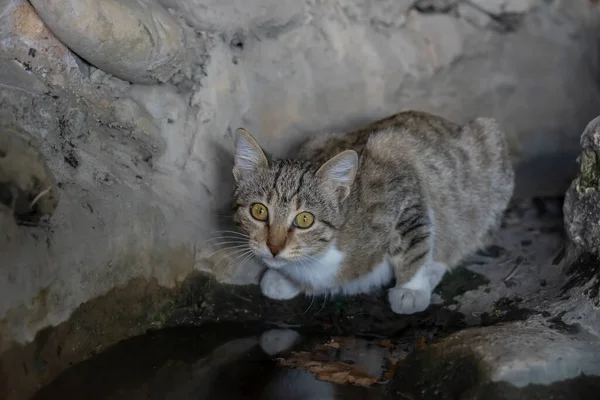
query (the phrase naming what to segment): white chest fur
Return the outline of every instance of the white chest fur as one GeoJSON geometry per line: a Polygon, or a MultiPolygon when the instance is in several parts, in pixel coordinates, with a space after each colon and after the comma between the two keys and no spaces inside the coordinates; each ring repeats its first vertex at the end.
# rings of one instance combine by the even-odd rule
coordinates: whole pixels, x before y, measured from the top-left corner
{"type": "Polygon", "coordinates": [[[334,244],[327,249],[320,257],[315,258],[310,261],[305,261],[286,266],[285,271],[291,278],[312,288],[312,290],[306,293],[310,295],[339,294],[352,295],[362,293],[366,293],[379,288],[388,283],[393,278],[393,272],[390,264],[385,260],[374,268],[368,273],[350,281],[342,282],[339,277],[339,273],[342,267],[342,263],[344,259],[344,255],[334,244]]]}

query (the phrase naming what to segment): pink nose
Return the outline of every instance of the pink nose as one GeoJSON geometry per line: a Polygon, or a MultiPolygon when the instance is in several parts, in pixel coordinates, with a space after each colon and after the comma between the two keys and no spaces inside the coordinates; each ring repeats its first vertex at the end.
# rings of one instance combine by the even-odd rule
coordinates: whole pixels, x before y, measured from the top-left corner
{"type": "Polygon", "coordinates": [[[281,247],[279,246],[275,246],[270,245],[266,246],[268,247],[273,256],[275,256],[281,251],[281,247]]]}

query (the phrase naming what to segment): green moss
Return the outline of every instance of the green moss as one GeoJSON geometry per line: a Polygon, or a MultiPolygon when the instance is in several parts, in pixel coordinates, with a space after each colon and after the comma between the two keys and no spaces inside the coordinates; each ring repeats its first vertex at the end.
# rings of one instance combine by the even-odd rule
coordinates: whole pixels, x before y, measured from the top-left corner
{"type": "Polygon", "coordinates": [[[581,153],[580,160],[580,175],[577,184],[577,190],[580,194],[584,194],[590,191],[594,191],[598,188],[598,184],[600,180],[600,168],[596,153],[592,150],[586,149],[581,153]]]}

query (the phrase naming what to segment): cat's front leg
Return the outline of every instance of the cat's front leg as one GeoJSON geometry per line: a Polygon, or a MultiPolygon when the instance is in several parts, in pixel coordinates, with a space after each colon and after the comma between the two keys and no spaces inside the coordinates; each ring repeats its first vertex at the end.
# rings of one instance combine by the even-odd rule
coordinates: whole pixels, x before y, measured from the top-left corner
{"type": "Polygon", "coordinates": [[[417,201],[414,205],[407,207],[408,212],[402,213],[395,226],[397,232],[390,246],[392,254],[391,260],[396,280],[396,286],[389,291],[388,298],[391,307],[394,312],[400,314],[411,314],[423,311],[428,307],[431,301],[431,294],[443,275],[440,269],[442,265],[438,266],[432,260],[432,246],[431,221],[425,205],[417,201]]]}
{"type": "Polygon", "coordinates": [[[411,314],[423,311],[430,305],[432,292],[444,276],[448,269],[445,264],[433,261],[429,261],[421,267],[413,277],[409,281],[391,289],[388,296],[391,307],[394,312],[400,314],[411,314]]]}
{"type": "Polygon", "coordinates": [[[294,283],[277,271],[272,269],[267,269],[267,270],[262,277],[260,284],[261,290],[264,296],[276,300],[287,300],[296,297],[300,292],[300,288],[294,283]]]}
{"type": "Polygon", "coordinates": [[[389,290],[388,298],[392,311],[398,314],[411,314],[423,311],[431,304],[431,294],[432,290],[428,278],[421,273],[417,273],[413,279],[403,285],[397,286],[389,290]]]}

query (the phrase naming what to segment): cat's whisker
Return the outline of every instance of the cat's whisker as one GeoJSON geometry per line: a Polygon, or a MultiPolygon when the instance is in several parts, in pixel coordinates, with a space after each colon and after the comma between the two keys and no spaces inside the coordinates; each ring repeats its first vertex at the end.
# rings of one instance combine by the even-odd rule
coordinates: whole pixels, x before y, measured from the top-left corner
{"type": "MultiPolygon", "coordinates": [[[[231,256],[232,254],[236,254],[240,251],[245,249],[240,249],[233,251],[231,254],[226,254],[215,263],[213,263],[212,268],[212,273],[210,273],[208,285],[210,287],[212,280],[213,276],[217,277],[218,278],[222,278],[224,274],[219,275],[218,270],[217,272],[217,267],[223,260],[227,258],[228,255],[231,256]]],[[[224,249],[218,250],[220,251],[225,250],[229,250],[234,249],[238,247],[243,247],[241,246],[236,246],[234,247],[228,247],[224,249]]],[[[210,258],[212,255],[208,257],[205,258],[210,258]]],[[[217,253],[213,253],[213,255],[215,254],[217,253]]]]}
{"type": "Polygon", "coordinates": [[[311,296],[311,300],[309,305],[308,308],[300,315],[304,315],[309,311],[313,304],[315,296],[313,293],[311,296]]]}
{"type": "Polygon", "coordinates": [[[326,293],[324,296],[324,300],[322,305],[321,307],[314,316],[318,315],[325,307],[327,300],[327,299],[329,296],[330,295],[326,293]]]}
{"type": "MultiPolygon", "coordinates": [[[[241,268],[243,267],[248,260],[252,258],[253,254],[251,251],[250,253],[246,255],[246,256],[238,265],[235,270],[235,271],[232,276],[236,276],[241,268]]],[[[228,265],[227,270],[231,267],[229,266],[228,265]]]]}
{"type": "Polygon", "coordinates": [[[215,275],[219,278],[223,277],[221,276],[223,275],[219,273],[219,265],[224,261],[229,259],[230,261],[232,257],[235,257],[243,252],[248,251],[246,248],[240,248],[242,249],[237,249],[225,254],[215,262],[213,262],[212,269],[215,275]]]}
{"type": "Polygon", "coordinates": [[[231,266],[235,263],[235,261],[244,256],[253,254],[253,253],[252,249],[248,248],[245,249],[245,251],[241,252],[241,253],[238,251],[237,250],[235,258],[228,263],[224,270],[226,272],[228,271],[231,266]]]}
{"type": "Polygon", "coordinates": [[[223,236],[219,236],[208,239],[206,242],[210,242],[218,240],[239,240],[246,241],[250,239],[248,238],[232,235],[221,235],[223,236]]]}
{"type": "MultiPolygon", "coordinates": [[[[314,276],[314,271],[312,271],[312,269],[310,265],[306,260],[300,259],[300,266],[301,264],[308,275],[310,275],[314,276]]],[[[303,315],[307,313],[310,309],[312,306],[314,302],[315,296],[316,295],[312,294],[311,301],[308,307],[302,314],[303,315]]]]}
{"type": "Polygon", "coordinates": [[[322,260],[309,254],[306,254],[305,257],[307,257],[317,264],[318,265],[322,265],[322,260]]]}
{"type": "Polygon", "coordinates": [[[223,260],[227,259],[227,257],[231,257],[238,254],[243,251],[249,251],[250,249],[246,246],[235,246],[231,248],[223,249],[224,250],[233,250],[229,253],[226,253],[221,257],[219,259],[214,265],[215,267],[220,264],[223,260]]]}
{"type": "Polygon", "coordinates": [[[217,218],[218,217],[233,218],[234,217],[233,215],[221,214],[216,214],[217,218]]]}
{"type": "Polygon", "coordinates": [[[217,236],[207,239],[207,242],[210,242],[218,240],[242,240],[247,241],[250,239],[248,238],[239,236],[231,235],[220,235],[222,236],[217,236]]]}
{"type": "Polygon", "coordinates": [[[238,244],[240,245],[226,247],[216,251],[205,257],[207,259],[208,259],[221,252],[228,250],[232,250],[244,247],[248,247],[247,244],[238,244]]]}
{"type": "Polygon", "coordinates": [[[207,242],[207,247],[214,248],[219,248],[224,245],[229,244],[235,245],[248,244],[248,242],[243,240],[242,241],[234,240],[226,240],[226,241],[208,244],[207,242]]]}
{"type": "MultiPolygon", "coordinates": [[[[237,255],[234,259],[230,261],[224,269],[223,272],[222,277],[226,275],[231,267],[231,266],[235,264],[235,262],[243,257],[247,257],[251,255],[252,251],[249,249],[237,255]]],[[[236,268],[236,272],[237,274],[237,270],[236,268]]]]}
{"type": "Polygon", "coordinates": [[[230,242],[228,241],[235,242],[248,243],[250,242],[246,239],[236,238],[216,238],[213,240],[204,242],[205,245],[212,246],[217,246],[221,245],[226,242],[230,242]]]}
{"type": "Polygon", "coordinates": [[[230,230],[220,230],[212,232],[215,234],[226,234],[224,233],[236,235],[244,237],[248,237],[250,236],[246,234],[241,232],[230,230]]]}
{"type": "Polygon", "coordinates": [[[231,264],[235,262],[237,259],[242,257],[248,254],[249,250],[241,249],[230,255],[229,261],[225,267],[226,268],[219,268],[218,266],[224,261],[228,259],[227,256],[223,258],[216,263],[213,267],[215,274],[219,279],[223,279],[226,275],[231,264]]]}
{"type": "Polygon", "coordinates": [[[228,235],[222,235],[211,238],[205,241],[205,245],[212,246],[219,246],[225,244],[225,241],[227,241],[232,243],[235,242],[239,242],[240,244],[244,243],[248,243],[249,239],[249,238],[238,236],[231,235],[227,234],[228,235]],[[220,241],[224,241],[224,242],[218,242],[220,241]]]}

